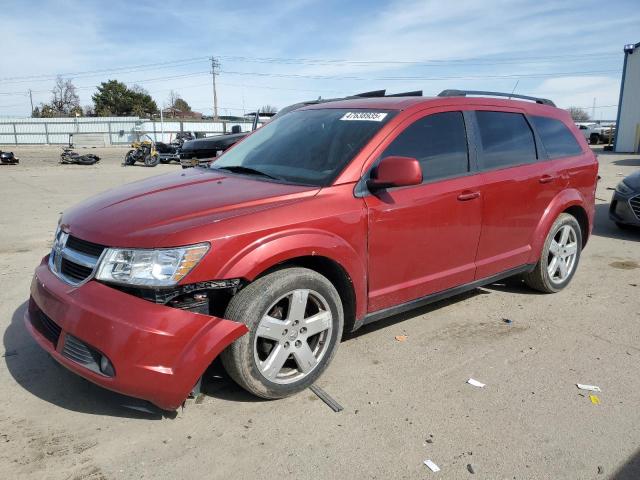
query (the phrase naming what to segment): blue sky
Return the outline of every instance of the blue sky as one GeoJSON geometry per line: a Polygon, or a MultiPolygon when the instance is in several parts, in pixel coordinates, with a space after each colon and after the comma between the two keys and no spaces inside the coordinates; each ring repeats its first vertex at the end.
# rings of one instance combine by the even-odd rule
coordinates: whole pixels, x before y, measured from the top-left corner
{"type": "Polygon", "coordinates": [[[269,103],[278,107],[318,96],[329,97],[382,88],[392,92],[420,89],[431,95],[447,88],[511,91],[517,84],[516,92],[550,97],[560,106],[590,107],[596,97],[596,118],[615,119],[623,57],[623,44],[640,42],[640,11],[636,1],[493,1],[380,1],[294,0],[285,2],[221,1],[36,1],[23,2],[0,0],[3,24],[2,59],[0,63],[0,116],[24,116],[30,111],[27,89],[33,90],[34,104],[48,101],[56,73],[74,79],[83,105],[89,104],[96,85],[111,78],[145,87],[161,106],[173,88],[197,110],[211,115],[212,101],[208,56],[220,56],[219,97],[220,114],[239,114],[269,103]]]}

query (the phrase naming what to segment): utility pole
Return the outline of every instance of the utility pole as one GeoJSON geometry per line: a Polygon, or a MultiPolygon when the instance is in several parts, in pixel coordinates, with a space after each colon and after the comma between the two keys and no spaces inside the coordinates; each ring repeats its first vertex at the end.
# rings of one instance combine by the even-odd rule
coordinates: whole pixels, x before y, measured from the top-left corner
{"type": "Polygon", "coordinates": [[[596,99],[594,96],[593,100],[592,113],[592,117],[595,122],[596,118],[596,99]]]}
{"type": "Polygon", "coordinates": [[[30,99],[31,107],[31,116],[33,116],[34,109],[33,105],[32,92],[32,90],[30,89],[28,90],[30,99]]]}
{"type": "Polygon", "coordinates": [[[218,121],[218,108],[216,86],[216,76],[218,73],[216,69],[220,69],[220,64],[216,57],[210,57],[211,65],[212,82],[213,92],[213,119],[218,121]]]}

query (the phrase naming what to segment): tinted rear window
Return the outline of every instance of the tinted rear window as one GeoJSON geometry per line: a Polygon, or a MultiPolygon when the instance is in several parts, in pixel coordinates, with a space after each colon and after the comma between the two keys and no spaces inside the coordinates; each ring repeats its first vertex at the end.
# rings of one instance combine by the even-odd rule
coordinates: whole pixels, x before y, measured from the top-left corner
{"type": "Polygon", "coordinates": [[[582,153],[582,149],[571,132],[563,122],[549,117],[533,116],[531,118],[540,137],[547,153],[551,159],[566,156],[578,155],[582,153]]]}
{"type": "Polygon", "coordinates": [[[516,113],[484,111],[476,111],[480,135],[480,141],[482,148],[481,162],[484,169],[504,168],[509,166],[536,162],[537,158],[534,137],[531,128],[522,114],[516,113]]]}

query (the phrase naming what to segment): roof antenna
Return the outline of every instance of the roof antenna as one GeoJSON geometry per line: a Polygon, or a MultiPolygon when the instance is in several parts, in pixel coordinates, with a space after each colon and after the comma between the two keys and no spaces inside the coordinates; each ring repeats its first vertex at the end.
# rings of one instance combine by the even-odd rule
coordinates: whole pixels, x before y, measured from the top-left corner
{"type": "MultiPolygon", "coordinates": [[[[519,79],[518,79],[515,84],[513,89],[511,93],[512,96],[515,92],[519,82],[519,79]]],[[[508,98],[511,99],[511,97],[508,98]]]]}

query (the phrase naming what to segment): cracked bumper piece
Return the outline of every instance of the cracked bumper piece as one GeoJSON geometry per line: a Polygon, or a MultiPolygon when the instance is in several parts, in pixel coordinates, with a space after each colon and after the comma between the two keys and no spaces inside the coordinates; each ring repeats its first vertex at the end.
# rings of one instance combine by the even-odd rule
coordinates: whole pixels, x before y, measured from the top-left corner
{"type": "Polygon", "coordinates": [[[96,384],[122,394],[146,400],[165,410],[173,410],[180,406],[211,362],[230,344],[247,331],[246,326],[233,321],[155,304],[109,287],[96,281],[91,281],[79,287],[73,287],[62,282],[49,271],[45,258],[36,271],[32,281],[29,307],[25,315],[25,323],[28,330],[41,347],[66,368],[96,384]]]}

